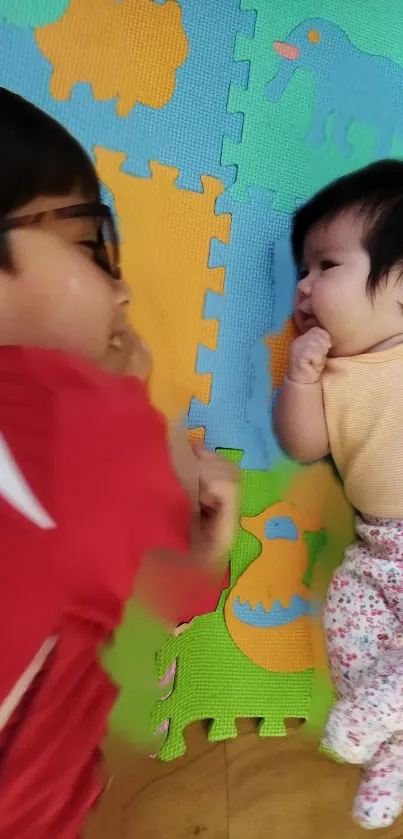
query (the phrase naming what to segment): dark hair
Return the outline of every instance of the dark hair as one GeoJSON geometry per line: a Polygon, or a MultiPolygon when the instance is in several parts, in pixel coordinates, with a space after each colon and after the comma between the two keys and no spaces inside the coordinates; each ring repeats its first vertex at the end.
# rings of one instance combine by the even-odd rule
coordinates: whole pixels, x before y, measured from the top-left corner
{"type": "Polygon", "coordinates": [[[366,288],[371,295],[375,293],[381,282],[387,280],[389,271],[395,266],[403,263],[403,161],[395,160],[383,160],[344,176],[331,183],[315,195],[294,214],[291,237],[293,254],[297,267],[301,264],[305,239],[308,233],[319,224],[330,222],[343,212],[354,211],[364,220],[362,243],[370,258],[370,270],[366,288]]]}
{"type": "MultiPolygon", "coordinates": [[[[0,86],[0,219],[28,203],[40,195],[61,196],[77,191],[90,201],[100,201],[100,186],[92,161],[78,141],[59,123],[43,111],[18,95],[0,86]]],[[[0,238],[0,266],[7,266],[10,260],[5,236],[0,238]]]]}

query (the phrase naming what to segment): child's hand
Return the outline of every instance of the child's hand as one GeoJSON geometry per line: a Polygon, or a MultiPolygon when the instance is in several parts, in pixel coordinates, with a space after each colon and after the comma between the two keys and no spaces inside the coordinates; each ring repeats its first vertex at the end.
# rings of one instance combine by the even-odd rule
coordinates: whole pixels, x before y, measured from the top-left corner
{"type": "Polygon", "coordinates": [[[102,368],[110,372],[117,373],[124,376],[133,376],[143,381],[147,381],[151,372],[151,354],[148,348],[135,331],[127,324],[123,332],[117,335],[111,337],[107,352],[102,363],[102,368]]]}
{"type": "Polygon", "coordinates": [[[319,327],[313,327],[309,331],[295,339],[291,346],[289,362],[287,375],[289,380],[297,383],[306,384],[314,384],[320,380],[326,362],[326,358],[331,347],[331,340],[330,336],[326,331],[319,327]]]}
{"type": "Polygon", "coordinates": [[[172,425],[170,432],[170,445],[172,464],[179,480],[189,499],[191,508],[193,514],[200,513],[199,494],[200,464],[193,447],[189,441],[187,434],[187,416],[185,415],[172,425]]]}
{"type": "Polygon", "coordinates": [[[224,567],[227,561],[226,555],[231,547],[237,527],[239,510],[238,495],[238,470],[236,466],[228,461],[223,457],[209,451],[203,447],[195,446],[194,450],[199,466],[199,495],[200,515],[198,524],[194,536],[195,541],[194,548],[200,550],[205,561],[209,561],[220,570],[224,567]]]}

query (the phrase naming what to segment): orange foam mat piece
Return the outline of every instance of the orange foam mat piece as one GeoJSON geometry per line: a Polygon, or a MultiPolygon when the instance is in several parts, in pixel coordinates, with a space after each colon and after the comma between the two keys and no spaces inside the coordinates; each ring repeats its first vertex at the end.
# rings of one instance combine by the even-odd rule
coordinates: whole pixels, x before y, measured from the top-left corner
{"type": "Polygon", "coordinates": [[[210,398],[211,376],[198,374],[195,369],[198,344],[202,343],[212,349],[216,348],[218,321],[202,319],[206,290],[223,293],[224,269],[207,267],[211,237],[228,244],[231,218],[228,214],[216,216],[214,210],[216,199],[225,189],[219,180],[209,176],[202,176],[203,192],[199,193],[178,189],[175,182],[179,170],[151,162],[152,179],[144,179],[127,174],[120,169],[125,160],[125,154],[96,147],[97,168],[102,181],[112,190],[121,222],[121,233],[123,241],[122,268],[133,294],[132,321],[151,348],[155,362],[150,382],[151,397],[156,405],[172,421],[188,410],[191,397],[196,396],[207,404],[210,398]]]}

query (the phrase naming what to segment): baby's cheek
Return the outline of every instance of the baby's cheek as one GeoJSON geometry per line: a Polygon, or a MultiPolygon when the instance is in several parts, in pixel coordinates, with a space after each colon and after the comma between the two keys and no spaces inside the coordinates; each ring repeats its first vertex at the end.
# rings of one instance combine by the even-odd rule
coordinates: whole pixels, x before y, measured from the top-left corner
{"type": "Polygon", "coordinates": [[[314,291],[312,301],[315,314],[321,325],[332,334],[335,328],[339,328],[343,319],[343,315],[346,305],[343,296],[340,292],[340,288],[330,281],[328,282],[324,281],[320,283],[314,291]]]}

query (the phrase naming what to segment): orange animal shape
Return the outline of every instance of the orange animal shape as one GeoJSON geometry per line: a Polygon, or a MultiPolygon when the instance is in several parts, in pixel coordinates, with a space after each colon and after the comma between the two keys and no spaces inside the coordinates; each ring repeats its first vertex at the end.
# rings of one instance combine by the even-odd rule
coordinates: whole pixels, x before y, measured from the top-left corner
{"type": "Polygon", "coordinates": [[[117,97],[117,112],[120,117],[126,117],[138,102],[153,108],[160,108],[168,102],[174,93],[177,69],[184,63],[188,52],[187,37],[183,27],[181,6],[174,0],[169,0],[162,6],[148,0],[85,0],[71,0],[64,15],[54,23],[36,30],[35,36],[39,49],[53,66],[50,88],[51,95],[56,99],[67,100],[76,82],[86,82],[92,84],[94,98],[101,101],[117,97]]]}
{"type": "Polygon", "coordinates": [[[261,667],[274,672],[299,672],[313,666],[310,616],[310,594],[303,581],[308,561],[308,551],[303,534],[304,530],[314,531],[322,528],[319,518],[302,513],[291,503],[285,501],[274,505],[258,516],[246,520],[248,530],[258,538],[262,546],[261,554],[245,571],[229,594],[224,611],[227,628],[235,643],[249,659],[261,667]]]}

